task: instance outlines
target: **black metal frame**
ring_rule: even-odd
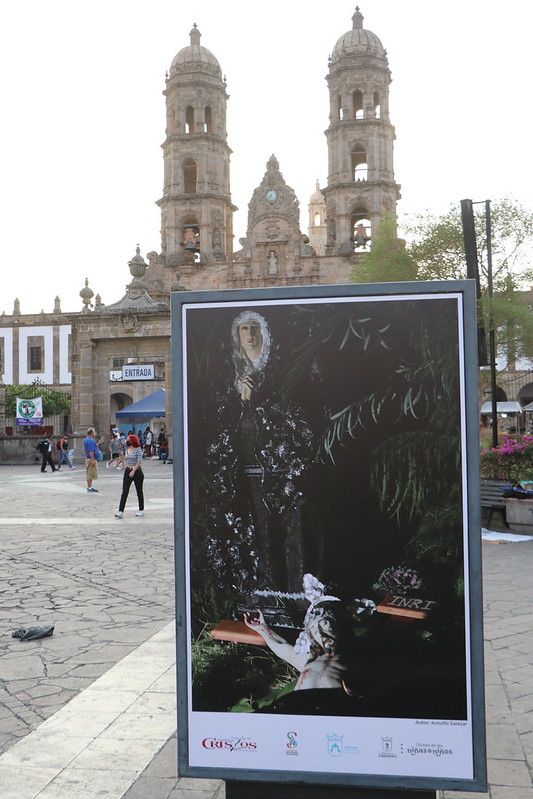
[[[223,779],[231,782],[288,783],[293,785],[336,786],[362,786],[388,789],[485,791],[487,786],[486,775],[481,569],[481,539],[477,532],[481,530],[479,478],[478,399],[478,365],[475,284],[473,280],[450,281],[325,286],[287,287],[251,290],[191,292],[175,292],[172,296],[173,429],[174,453],[182,453],[184,440],[183,389],[184,344],[182,319],[183,307],[190,304],[293,300],[297,302],[312,298],[374,297],[431,294],[461,294],[463,299],[464,338],[458,343],[463,347],[466,406],[465,430],[468,465],[466,502],[470,533],[468,544],[469,573],[471,602],[470,609],[471,648],[469,653],[471,672],[473,779],[437,778],[422,776],[393,776],[382,774],[325,773],[196,767],[188,764],[188,672],[187,645],[185,520],[184,459],[176,456],[174,477],[177,663],[178,749],[178,773],[182,776]]]

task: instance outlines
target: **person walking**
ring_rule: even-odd
[[[114,467],[116,469],[120,467],[121,463],[122,456],[122,452],[120,438],[118,433],[113,433],[112,436],[109,448],[110,454],[110,460],[106,463],[106,468]]]
[[[117,466],[117,468],[125,468],[124,458],[127,447],[127,439],[125,435],[121,432],[119,436],[120,452],[120,462]]]
[[[94,428],[89,428],[87,432],[87,436],[84,441],[84,449],[86,461],[86,470],[87,492],[92,493],[98,493],[98,489],[94,488],[92,484],[94,480],[98,480],[98,468],[97,464],[101,457],[101,452],[99,448],[101,441],[96,442],[95,437],[96,432]]]
[[[148,426],[145,431],[145,451],[146,457],[150,458],[152,456],[152,452],[153,436],[152,432]]]
[[[161,455],[160,451],[162,443],[167,440],[166,432],[164,427],[163,425],[160,429],[157,440],[159,458],[161,459]],[[168,441],[167,443],[167,448],[168,446]]]
[[[58,455],[58,464],[57,469],[60,470],[63,463],[67,464],[71,470],[77,468],[71,464],[69,453],[69,435],[64,433],[63,437],[58,440],[56,444],[56,447]]]
[[[39,451],[41,452],[42,456],[41,472],[46,472],[46,466],[50,465],[52,473],[56,471],[56,467],[54,462],[52,452],[53,454],[52,444],[50,438],[45,438],[39,444]]]
[[[127,447],[124,458],[125,462],[125,468],[123,479],[122,493],[120,499],[118,511],[114,515],[122,519],[132,481],[134,482],[136,490],[138,502],[138,510],[135,515],[138,516],[144,516],[144,499],[143,490],[144,474],[142,470],[142,464],[143,454],[139,438],[133,434],[129,434],[127,441]]]

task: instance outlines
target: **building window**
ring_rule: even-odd
[[[121,370],[125,360],[124,358],[113,358],[112,361],[112,369],[115,370]]]
[[[352,96],[353,108],[353,117],[357,119],[364,119],[363,100],[363,96],[361,91],[357,90],[354,91]]]
[[[211,107],[207,106],[204,113],[204,130],[207,134],[212,132],[212,116]]]
[[[352,217],[352,238],[354,245],[354,249],[370,249],[371,233],[371,223],[368,217],[368,212],[364,209],[361,208],[353,212]]]
[[[42,347],[38,346],[30,346],[29,351],[30,372],[43,372],[42,357]]]
[[[378,92],[374,92],[373,98],[374,104],[374,116],[377,120],[381,118],[381,109],[380,96]]]
[[[197,170],[196,163],[191,159],[185,159],[183,166],[184,193],[196,193],[197,175]]]
[[[44,363],[45,341],[43,336],[34,335],[27,338],[27,348],[26,352],[27,356],[28,372],[39,373],[43,372],[45,367]]]
[[[366,152],[362,146],[356,144],[351,153],[352,172],[354,181],[358,181],[367,180],[368,168]]]
[[[194,110],[192,106],[188,106],[186,110],[185,119],[185,133],[194,133]]]

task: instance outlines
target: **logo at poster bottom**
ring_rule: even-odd
[[[398,756],[394,753],[393,746],[393,737],[381,736],[381,751],[378,756],[381,758],[395,758]]]
[[[298,749],[297,732],[287,732],[287,738],[288,740],[286,744],[286,755],[297,756],[299,755]]]
[[[207,737],[202,740],[202,747],[208,750],[242,751],[253,751],[257,749],[257,743],[249,739],[240,737],[225,739],[220,739],[212,737]]]
[[[331,734],[333,735],[327,735],[327,740],[328,754],[333,757],[340,757],[343,753],[344,746],[343,745],[343,735]]]

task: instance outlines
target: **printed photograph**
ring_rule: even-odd
[[[405,297],[343,297],[336,300],[233,303],[187,306],[184,313],[185,368],[184,381],[187,530],[190,569],[188,592],[192,662],[192,711],[237,713],[447,719],[467,719],[464,547],[462,405],[458,295],[421,295]]]

